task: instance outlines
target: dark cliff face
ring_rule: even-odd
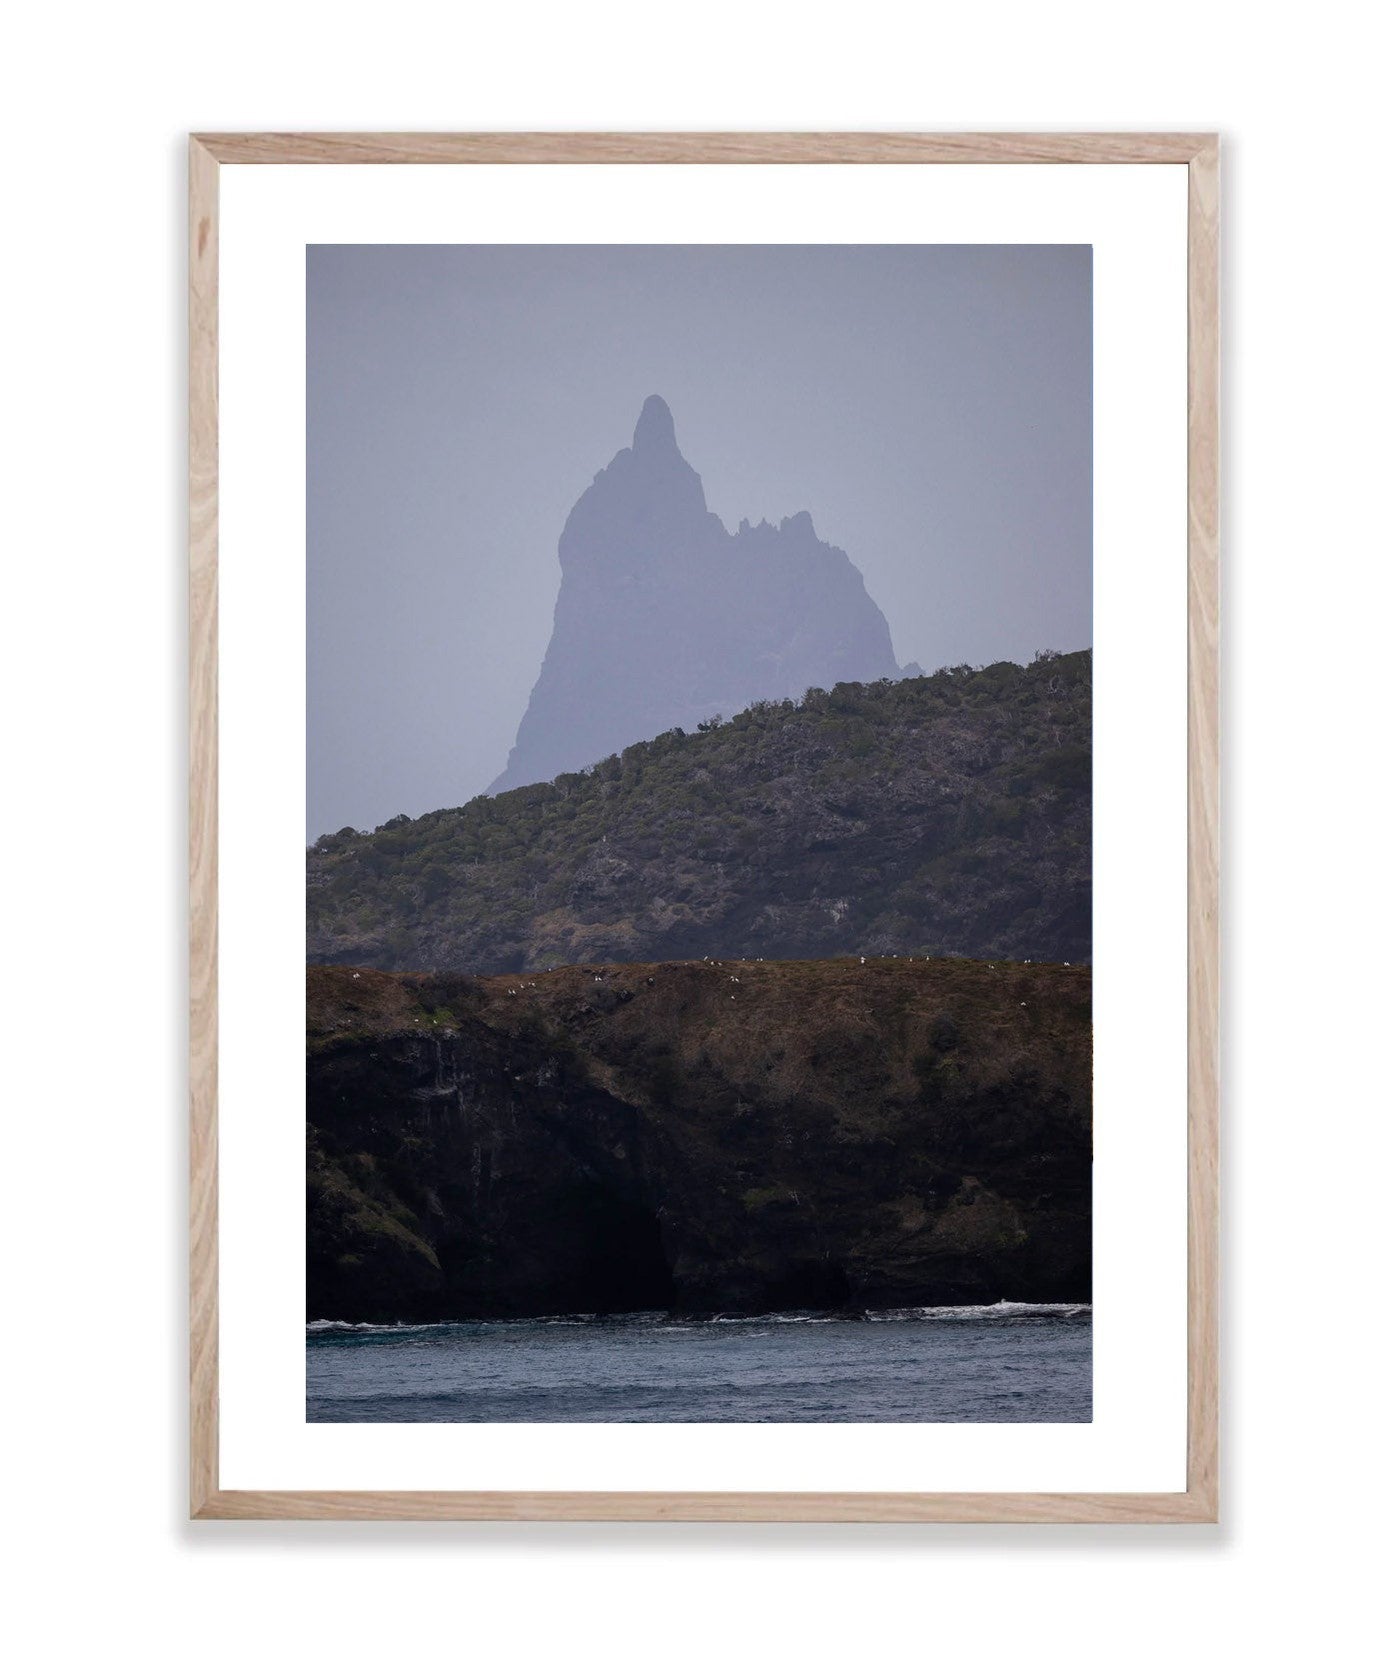
[[[308,955],[314,961],[414,970],[507,972],[571,962],[661,960],[717,953],[800,958],[893,952],[1087,962],[1091,953],[1091,655],[1080,652],[890,683],[840,685],[803,702],[758,706],[718,728],[636,744],[587,775],[573,775],[362,834],[326,835],[308,853]]]
[[[807,963],[683,963],[572,970],[478,981],[313,968],[308,979],[308,1318],[379,1321],[659,1308],[698,1312],[1090,1298],[1090,980],[1087,970],[1026,965],[850,959]]]
[[[579,769],[661,731],[736,712],[754,700],[798,696],[809,687],[898,675],[887,624],[846,554],[818,540],[807,513],[730,534],[706,505],[701,480],[680,454],[667,404],[654,395],[643,406],[631,447],[620,451],[573,507],[559,542],[561,583],[550,644],[506,769],[488,791],[494,793]]]

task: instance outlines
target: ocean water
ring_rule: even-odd
[[[307,1330],[307,1418],[308,1422],[1086,1422],[1092,1418],[1092,1320],[1088,1305],[1001,1305],[872,1311],[857,1320],[803,1311],[685,1323],[658,1313],[392,1326],[315,1323]]]

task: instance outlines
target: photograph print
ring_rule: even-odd
[[[687,1422],[1088,1423],[1092,1421],[1092,249],[1084,245],[896,246],[315,245],[307,247],[306,1416],[310,1423]]]

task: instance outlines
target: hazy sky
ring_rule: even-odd
[[[464,803],[502,769],[547,644],[558,581],[557,540],[572,503],[630,437],[644,397],[658,392],[673,410],[678,443],[726,526],[809,510],[820,538],[846,550],[889,620],[897,658],[933,669],[1091,644],[1091,248],[1084,246],[928,247],[310,246],[307,253],[308,835]]]

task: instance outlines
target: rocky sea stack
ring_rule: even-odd
[[[729,530],[707,506],[701,479],[680,453],[669,407],[655,394],[644,403],[632,438],[584,492],[569,515],[558,545],[561,579],[551,640],[506,768],[487,791],[494,793],[578,770],[664,730],[735,713],[757,699],[797,698],[809,688],[918,673],[896,664],[887,622],[846,553],[818,539],[809,513]]]

